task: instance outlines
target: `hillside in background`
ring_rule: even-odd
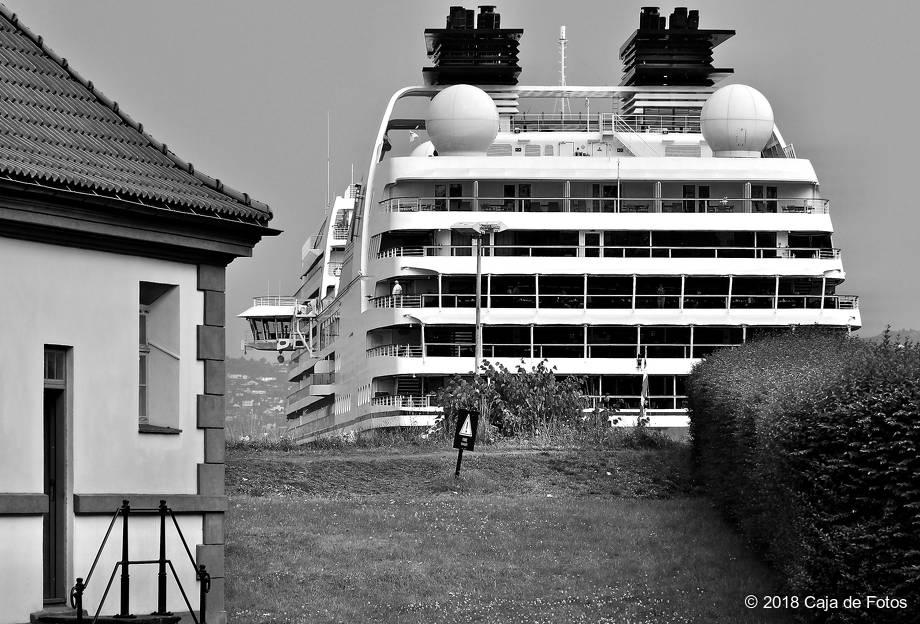
[[[292,390],[293,385],[287,381],[287,365],[260,359],[242,358],[227,358],[226,363],[227,380],[226,399],[226,431],[230,439],[237,440],[247,436],[251,439],[278,439],[287,427],[284,411],[285,399]]]
[[[910,329],[900,329],[896,330],[892,329],[890,332],[892,342],[899,343],[903,343],[909,340],[912,343],[920,343],[920,330]],[[884,336],[884,332],[875,336],[865,337],[864,339],[871,342],[881,342]]]

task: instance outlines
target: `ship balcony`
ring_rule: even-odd
[[[510,308],[515,309],[583,309],[587,310],[610,309],[636,310],[645,309],[666,309],[673,310],[706,309],[739,310],[749,309],[772,310],[792,309],[831,310],[859,310],[859,297],[852,295],[779,295],[767,294],[735,295],[669,294],[571,295],[548,294],[544,295],[481,295],[482,309]],[[442,308],[475,308],[475,294],[424,294],[420,295],[394,295],[370,298],[371,305],[375,308],[391,309]]]
[[[314,402],[310,399],[316,400],[330,395],[334,393],[335,373],[313,373],[302,385],[299,389],[290,394],[287,399],[288,409],[293,409],[295,405],[302,402],[306,405]]]
[[[306,373],[313,369],[318,363],[319,358],[310,355],[309,351],[303,350],[296,353],[290,360],[288,372],[288,377],[289,381],[296,382]]]
[[[551,257],[631,259],[641,258],[662,259],[684,259],[702,258],[725,259],[769,259],[840,260],[842,251],[837,248],[794,247],[683,247],[582,245],[482,245],[483,257]],[[377,259],[404,257],[471,257],[475,252],[475,246],[467,245],[396,246],[376,254]]]
[[[378,407],[395,408],[400,410],[429,412],[438,411],[442,409],[438,403],[436,396],[432,395],[416,396],[418,395],[397,395],[381,394],[371,399],[371,405]]]
[[[830,214],[830,200],[821,198],[755,198],[733,197],[711,198],[656,197],[613,197],[609,198],[589,197],[440,197],[406,196],[380,200],[379,205],[383,211],[392,213],[415,212],[504,212],[541,213],[564,212],[587,213],[648,213],[671,214],[694,213],[703,214],[724,213],[759,214]]]
[[[686,325],[745,324],[761,326],[769,325],[814,324],[859,327],[859,297],[836,293],[842,276],[833,272],[817,276],[741,275],[699,275],[489,274],[483,276],[480,301],[482,322],[487,325],[608,324],[639,325],[675,324]],[[474,276],[459,274],[402,276],[399,280],[403,294],[381,294],[392,291],[397,280],[380,280],[376,288],[379,295],[368,299],[366,323],[370,327],[404,326],[408,324],[469,324],[473,321],[476,301]]]
[[[664,395],[658,396],[650,395],[646,397],[645,416],[650,419],[648,425],[654,427],[687,427],[686,395]],[[382,394],[371,399],[372,411],[388,411],[397,410],[408,414],[415,413],[426,414],[437,413],[443,410],[436,395],[396,395]],[[628,426],[635,424],[635,419],[640,416],[640,404],[643,398],[638,395],[615,395],[595,396],[587,395],[586,400],[586,410],[601,409],[615,405],[615,417],[619,418],[616,424]],[[433,423],[425,421],[413,423],[425,426]]]
[[[326,271],[327,275],[335,277],[339,277],[341,275],[343,264],[343,262],[339,262],[329,261],[326,266]]]
[[[550,344],[498,343],[483,343],[483,358],[493,360],[510,359],[516,361],[525,360],[596,359],[600,358],[630,360],[630,366],[634,367],[638,356],[660,359],[699,359],[707,356],[717,349],[737,345],[724,343],[712,344],[666,343],[660,344],[612,343],[583,343],[579,344],[565,343]],[[474,358],[476,346],[472,343],[432,343],[419,344],[392,344],[376,346],[366,350],[366,357],[371,358],[385,357],[406,358]]]

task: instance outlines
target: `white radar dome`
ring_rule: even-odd
[[[759,157],[770,138],[774,127],[774,117],[771,105],[762,93],[749,86],[740,84],[733,84],[718,89],[708,98],[701,111],[701,132],[716,157]]]
[[[429,102],[426,126],[430,138],[439,156],[484,155],[496,137],[499,125],[498,111],[491,97],[481,89],[470,85],[460,84],[445,88]]]

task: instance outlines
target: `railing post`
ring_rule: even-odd
[[[83,624],[83,594],[85,587],[82,577],[78,577],[74,586],[71,592],[71,606],[76,609],[76,624]]]
[[[166,564],[166,524],[167,506],[165,500],[160,500],[158,509],[160,517],[159,551],[158,568],[157,605],[157,609],[154,615],[167,615],[171,614],[166,610],[166,587],[167,583]]]
[[[209,574],[206,570],[206,564],[199,564],[198,576],[200,583],[200,592],[199,596],[200,600],[199,608],[200,616],[200,620],[199,624],[206,624],[207,598],[207,593],[209,592],[211,583],[211,578]]]
[[[130,506],[128,500],[123,500],[121,511],[123,519],[122,551],[121,592],[120,611],[118,617],[131,617],[130,612],[129,550],[129,524]]]

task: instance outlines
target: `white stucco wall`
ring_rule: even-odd
[[[64,500],[67,515],[73,510],[73,494],[108,493],[197,494],[197,465],[203,461],[203,431],[196,428],[196,396],[203,392],[203,363],[197,360],[196,327],[203,319],[203,294],[197,290],[196,265],[0,238],[0,485],[0,493],[41,493],[43,489],[43,354],[45,345],[69,346],[73,375],[67,382],[72,400],[72,460],[65,466],[72,489]],[[178,408],[166,423],[182,430],[177,436],[138,433],[138,337],[139,283],[143,281],[178,285]],[[0,517],[0,623],[27,621],[29,613],[42,608],[42,516]],[[67,548],[68,574],[85,576],[106,527],[109,517],[71,517]],[[133,519],[132,557],[157,557],[155,519]],[[155,570],[132,571],[132,592],[139,612],[151,612],[155,606],[147,597],[156,591]],[[103,588],[119,549],[120,534],[116,529],[87,599]],[[193,575],[181,545],[169,546],[187,589],[195,587]],[[181,519],[191,549],[202,540],[202,520],[200,514]],[[170,601],[171,609],[185,611],[177,593]],[[74,579],[67,578],[65,584],[68,590]]]
[[[41,458],[42,454],[43,347],[48,343],[72,347],[74,378],[69,381],[73,394],[73,486],[76,493],[146,492],[151,493],[197,493],[196,464],[203,460],[203,431],[196,429],[196,395],[202,392],[203,364],[196,360],[196,328],[203,316],[203,296],[197,289],[197,268],[193,265],[0,238],[0,317],[3,321],[0,372],[4,392],[0,393],[0,492],[40,492],[42,488]],[[180,435],[138,434],[138,329],[139,285],[141,281],[179,285],[180,333],[179,412],[174,425],[183,430]]]
[[[39,515],[27,517],[0,517],[0,599],[0,624],[17,624],[28,620],[28,614],[42,608],[42,519]]]

